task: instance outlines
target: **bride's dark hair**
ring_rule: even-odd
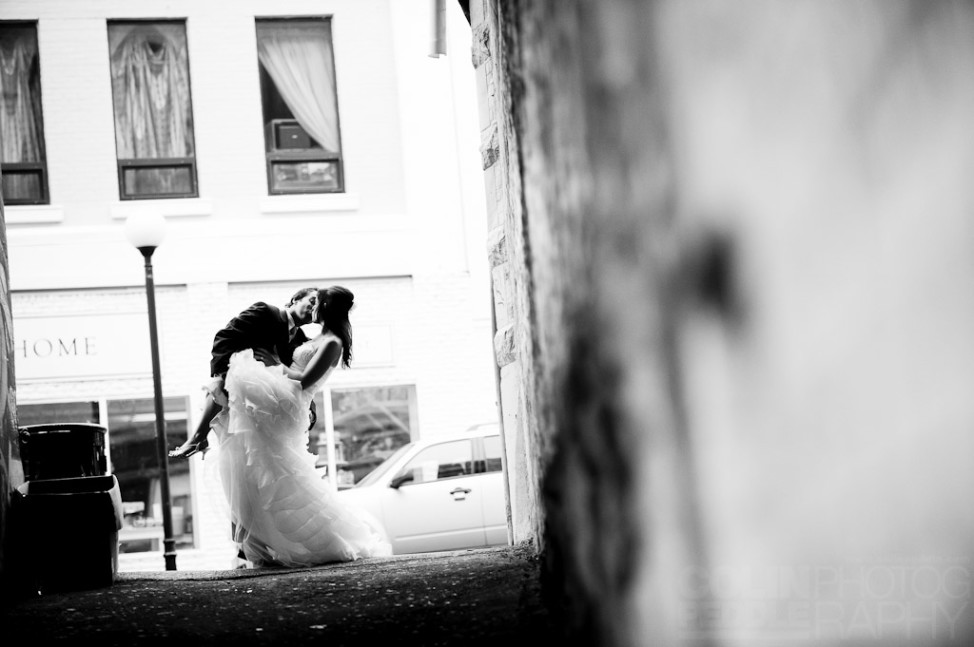
[[[325,328],[340,338],[342,342],[342,366],[346,368],[350,367],[352,352],[352,330],[348,315],[354,304],[354,294],[346,288],[339,286],[331,286],[326,288],[319,289],[316,296],[317,306],[317,317],[316,321],[323,324]]]

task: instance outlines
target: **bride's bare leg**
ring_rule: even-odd
[[[213,400],[212,396],[208,393],[205,400],[203,412],[201,420],[192,436],[184,443],[179,447],[169,452],[169,458],[188,458],[199,452],[205,453],[209,449],[207,437],[210,430],[210,425],[213,418],[219,413],[221,406]]]

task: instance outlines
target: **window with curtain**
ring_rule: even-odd
[[[2,195],[6,205],[43,204],[49,203],[41,100],[40,73],[36,23],[20,23],[0,22],[0,151],[0,170],[2,174]]]
[[[273,194],[343,192],[343,175],[330,18],[315,19],[257,19],[256,26],[269,191]]]
[[[126,199],[197,197],[194,135],[191,102],[188,54],[185,23],[181,21],[147,22],[112,22],[108,23],[109,45],[120,197]]]

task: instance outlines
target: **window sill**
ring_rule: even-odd
[[[260,202],[260,210],[262,214],[269,215],[330,212],[347,211],[357,211],[359,207],[359,199],[356,194],[340,193],[328,194],[275,195],[262,198]]]
[[[163,199],[117,202],[110,205],[110,213],[112,218],[118,220],[126,219],[132,215],[151,213],[161,215],[165,217],[178,217],[207,216],[212,214],[212,206],[211,201],[197,198],[181,199]]]
[[[63,222],[63,208],[59,206],[49,205],[5,205],[4,210],[5,222],[7,225],[14,224],[32,224],[55,223]]]

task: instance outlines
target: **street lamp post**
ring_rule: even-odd
[[[143,255],[145,262],[145,276],[150,334],[150,340],[153,374],[156,436],[157,451],[161,474],[161,490],[164,537],[164,555],[166,570],[176,570],[175,540],[173,536],[172,513],[168,459],[168,452],[161,381],[158,336],[157,330],[153,273],[151,258],[153,253],[165,237],[165,219],[161,216],[138,215],[129,217],[126,222],[125,231],[128,240]]]

